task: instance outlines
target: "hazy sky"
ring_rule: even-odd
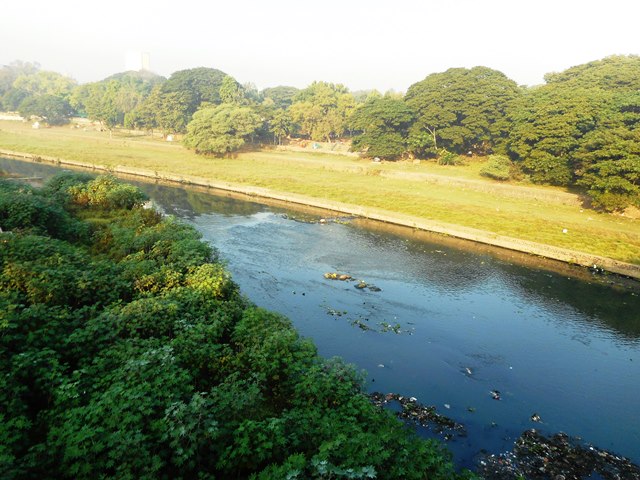
[[[279,85],[306,86],[316,79],[344,84],[353,90],[370,89],[403,91],[429,74],[450,68],[482,65],[499,70],[520,84],[542,84],[544,74],[614,54],[640,54],[640,0],[422,0],[322,0],[318,1],[290,0],[179,0],[107,0],[103,2],[72,0],[3,0],[0,10],[0,64],[7,64],[14,60],[38,61],[43,69],[67,74],[82,83],[101,79],[126,69],[127,52],[149,52],[151,71],[166,76],[177,70],[202,66],[217,68],[233,76],[242,83],[253,82],[260,88]]]

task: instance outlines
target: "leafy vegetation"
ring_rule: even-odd
[[[640,56],[612,56],[545,76],[545,85],[522,88],[502,73],[487,67],[455,68],[430,75],[409,87],[406,95],[351,92],[343,85],[317,81],[303,89],[281,86],[258,91],[253,84],[242,85],[220,70],[201,67],[174,72],[168,80],[147,72],[124,72],[90,84],[76,85],[72,79],[53,72],[40,71],[38,65],[16,62],[0,69],[0,99],[4,109],[17,110],[26,117],[37,117],[51,125],[66,123],[73,113],[85,115],[111,131],[118,126],[148,131],[160,130],[163,136],[186,133],[185,145],[198,153],[220,157],[271,143],[281,145],[294,137],[311,142],[351,140],[352,149],[367,157],[394,160],[405,158],[435,159],[442,165],[450,165],[461,155],[506,155],[513,162],[512,173],[518,179],[582,190],[593,207],[609,211],[622,211],[629,206],[640,206],[640,95],[637,90],[640,76]]]
[[[490,155],[486,164],[480,171],[481,175],[497,180],[503,181],[510,180],[512,173],[513,165],[509,158],[503,155]]]
[[[419,156],[435,154],[440,147],[459,154],[471,152],[477,154],[491,153],[504,145],[507,129],[506,117],[512,104],[521,94],[517,84],[498,71],[483,67],[475,67],[471,69],[454,68],[442,73],[433,74],[409,87],[405,97],[406,103],[419,113],[412,130],[414,152]]]
[[[368,156],[386,159],[396,159],[402,156],[408,148],[408,129],[416,117],[414,111],[401,99],[389,96],[379,97],[374,96],[367,100],[362,106],[356,110],[351,119],[352,128],[361,132],[353,138],[352,147],[357,150],[366,150]]]
[[[309,341],[300,338],[287,319],[250,304],[244,299],[211,248],[200,241],[197,233],[190,227],[140,206],[141,194],[105,176],[92,180],[67,175],[56,178],[43,191],[5,181],[0,182],[0,370],[3,380],[0,386],[0,476],[7,479],[40,478],[361,478],[452,479],[471,475],[455,473],[447,455],[437,443],[421,440],[387,412],[377,409],[362,392],[363,380],[355,370],[338,359],[323,360]],[[9,208],[6,197],[30,208]]]

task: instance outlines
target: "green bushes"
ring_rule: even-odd
[[[72,243],[47,237],[44,229],[36,236],[26,221],[11,233],[0,234],[0,374],[4,380],[0,386],[0,478],[366,478],[448,479],[457,477],[446,453],[435,443],[421,440],[386,412],[380,411],[363,394],[363,378],[342,361],[320,359],[312,342],[300,338],[287,319],[248,304],[210,248],[198,241],[199,235],[192,228],[138,208],[140,195],[112,180],[99,179],[85,183],[56,179],[53,209],[85,227],[95,240]],[[39,196],[39,192],[12,190],[12,195]]]
[[[512,171],[514,167],[512,163],[508,157],[501,155],[490,155],[487,164],[481,168],[480,173],[482,175],[496,180],[505,181],[510,179],[512,175]]]

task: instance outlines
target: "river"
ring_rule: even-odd
[[[531,427],[547,434],[561,432],[640,462],[640,284],[526,256],[359,220],[332,216],[326,212],[290,210],[281,206],[178,187],[136,182],[161,210],[190,222],[218,251],[245,295],[255,303],[288,316],[302,336],[312,338],[322,356],[340,356],[365,372],[369,391],[396,392],[437,408],[438,412],[465,425],[467,436],[455,436],[446,443],[460,466],[473,467],[482,451],[499,454],[512,448],[514,439]],[[48,177],[56,169],[47,165],[0,159],[0,169],[22,176]],[[350,274],[351,282],[324,278],[327,272]],[[371,288],[355,288],[362,279]],[[420,429],[421,435],[440,437],[434,433]]]

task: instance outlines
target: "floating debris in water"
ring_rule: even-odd
[[[391,324],[384,321],[377,323],[381,328],[378,329],[373,327],[367,322],[371,321],[368,317],[358,316],[358,318],[347,318],[348,322],[353,326],[357,327],[364,331],[370,331],[378,333],[383,333],[392,332],[396,334],[401,334],[406,333],[413,336],[413,327],[403,330],[400,323]],[[337,318],[345,316],[349,313],[345,310],[337,310],[326,305],[322,305],[326,310],[327,314]]]
[[[465,426],[445,416],[437,413],[435,406],[426,406],[419,403],[415,397],[407,397],[394,393],[389,393],[385,394],[378,392],[374,392],[369,395],[373,403],[381,408],[390,402],[398,402],[402,408],[396,415],[400,418],[415,423],[426,428],[430,428],[437,433],[441,434],[445,440],[449,440],[457,436],[466,436]]]
[[[549,437],[545,437],[532,428],[526,431],[516,440],[513,451],[495,455],[487,455],[479,461],[478,472],[487,480],[514,480],[522,478],[529,479],[575,480],[591,478],[601,478],[605,480],[640,480],[640,467],[626,458],[590,445],[579,445],[576,439],[572,439],[564,433],[559,433]]]
[[[357,319],[352,321],[351,320],[351,325],[359,327],[361,330],[365,331],[374,330],[374,329],[359,319]]]
[[[392,325],[388,323],[383,321],[378,324],[382,327],[382,332],[387,332],[391,331],[394,333],[398,334],[402,333],[401,326],[399,323]]]
[[[343,274],[336,272],[328,272],[323,274],[324,278],[333,280],[337,280],[344,281],[351,280],[352,278],[351,276],[347,274]]]

